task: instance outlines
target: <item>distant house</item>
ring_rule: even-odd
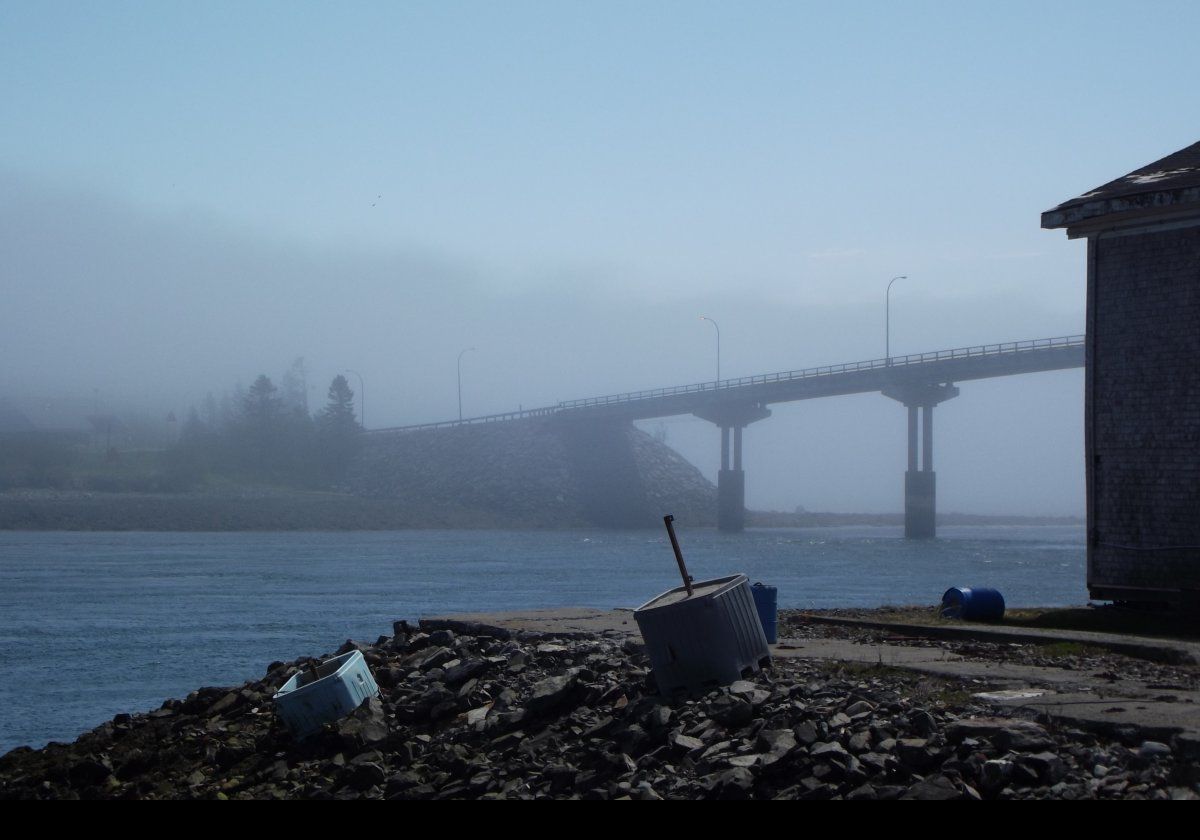
[[[1200,146],[1199,142],[1045,212],[1041,221],[1043,228],[1065,228],[1070,238],[1087,238],[1087,320],[1085,430],[1086,447],[1088,588],[1093,598],[1138,601],[1195,601],[1200,599]]]

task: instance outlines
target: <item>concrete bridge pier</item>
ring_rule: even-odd
[[[721,464],[718,474],[717,491],[717,521],[719,530],[736,532],[744,530],[745,492],[745,479],[741,455],[743,426],[721,426]],[[730,454],[730,440],[731,434],[733,439],[733,458],[731,467]]]
[[[770,416],[770,410],[758,404],[719,405],[696,411],[694,415],[720,426],[721,435],[721,459],[717,485],[717,518],[718,530],[726,532],[742,532],[745,525],[745,477],[742,465],[742,450],[743,430],[747,425]]]
[[[904,403],[908,413],[908,456],[905,477],[905,538],[910,539],[929,539],[936,536],[936,475],[933,469],[933,408],[938,404],[959,395],[959,389],[949,383],[938,385],[901,385],[883,389],[883,395]],[[920,413],[921,446],[918,453],[918,409]],[[918,469],[918,454],[920,454],[920,469]]]

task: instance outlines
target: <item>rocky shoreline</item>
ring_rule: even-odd
[[[147,714],[119,715],[69,744],[51,744],[39,751],[21,747],[0,758],[0,799],[116,798],[657,799],[857,799],[1196,798],[1200,777],[1194,740],[1148,735],[1131,726],[1102,732],[1040,718],[1034,709],[1002,709],[966,692],[960,682],[878,665],[778,656],[769,670],[707,694],[669,703],[658,697],[639,643],[619,633],[519,632],[481,624],[432,619],[414,627],[398,621],[395,634],[370,644],[347,642],[338,652],[361,649],[381,688],[381,696],[306,741],[297,741],[278,723],[270,695],[309,659],[271,663],[263,678],[235,688],[203,688]]]

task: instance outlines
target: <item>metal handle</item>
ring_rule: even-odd
[[[672,546],[683,582],[689,597],[694,594],[691,577],[688,573],[686,567],[674,530],[673,525],[674,518],[673,515],[665,515],[664,521]]]

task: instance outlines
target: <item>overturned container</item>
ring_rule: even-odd
[[[292,676],[274,696],[277,712],[289,729],[298,737],[303,738],[317,731],[326,723],[339,719],[355,709],[365,700],[379,694],[379,689],[360,651],[355,650],[322,662],[315,670],[303,670]]]
[[[770,662],[770,652],[747,576],[739,574],[691,584],[672,589],[644,604],[634,612],[660,692],[666,696],[734,682],[748,669],[757,670]]]
[[[997,622],[1003,619],[1005,611],[1005,600],[998,590],[990,588],[976,588],[956,587],[948,589],[943,595],[940,611],[941,617],[960,619],[967,621]]]

